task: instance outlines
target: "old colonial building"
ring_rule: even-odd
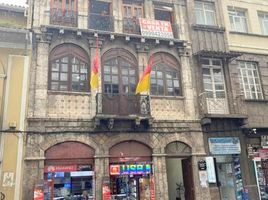
[[[35,185],[47,188],[45,195],[57,197],[69,197],[80,196],[85,190],[91,198],[102,199],[102,195],[118,199],[132,198],[137,199],[173,199],[181,197],[185,199],[210,199],[210,193],[205,180],[201,185],[197,163],[206,155],[199,117],[195,79],[191,58],[192,54],[189,31],[192,27],[187,24],[189,10],[188,6],[192,7],[193,1],[187,1],[111,0],[100,1],[92,0],[34,0],[29,0],[29,25],[33,33],[33,49],[28,114],[27,118],[28,126],[26,145],[24,179],[23,189],[24,195],[23,199],[32,199]],[[148,63],[149,57],[153,57],[153,66],[151,74],[151,89],[150,94],[135,95],[135,89],[140,76]],[[99,87],[97,91],[90,89],[89,82],[93,59],[99,50],[100,72]],[[219,42],[225,43],[222,28],[216,31],[220,38]],[[224,48],[224,56],[231,57]],[[139,22],[139,18],[148,19]]]

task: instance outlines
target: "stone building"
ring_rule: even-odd
[[[27,118],[28,128],[26,144],[23,192],[23,199],[32,199],[33,189],[37,184],[47,187],[46,194],[59,197],[81,195],[85,189],[89,196],[98,200],[109,193],[114,199],[131,197],[137,199],[146,199],[153,198],[161,200],[178,198],[195,199],[210,199],[210,193],[205,181],[201,187],[197,164],[206,155],[203,139],[202,128],[200,124],[194,70],[192,66],[192,55],[189,30],[191,28],[187,23],[189,8],[193,1],[185,1],[113,0],[104,1],[88,0],[50,0],[29,0],[29,25],[33,34],[33,48],[28,114]],[[149,57],[153,57],[153,68],[151,74],[151,88],[150,95],[135,95],[135,89],[140,76],[148,63]],[[92,62],[98,50],[100,54],[100,85],[97,91],[91,91],[89,85]],[[149,26],[142,31],[137,18],[152,19],[143,22]],[[158,26],[155,20],[163,21]],[[179,193],[175,190],[180,186]]]
[[[30,35],[26,27],[27,19],[25,15],[25,8],[23,7],[4,4],[0,4],[0,125],[1,129],[0,138],[0,199],[21,199],[21,193],[23,158],[23,134],[16,131],[20,130],[24,132],[26,123],[25,123],[27,103],[27,90],[29,75],[28,77],[30,66]]]

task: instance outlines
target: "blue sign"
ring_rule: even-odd
[[[211,154],[218,155],[239,154],[241,153],[241,150],[240,141],[238,137],[216,137],[214,138],[209,138],[209,149]]]

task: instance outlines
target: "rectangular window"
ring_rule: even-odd
[[[172,25],[173,21],[173,11],[172,7],[167,6],[155,5],[154,7],[155,19],[158,20],[165,21],[169,21]]]
[[[228,8],[229,20],[230,20],[231,30],[234,31],[239,32],[243,32],[247,33],[248,31],[247,19],[246,15],[246,11],[241,9],[233,8]]]
[[[216,25],[216,21],[215,8],[214,4],[209,2],[200,2],[196,1],[195,4],[195,10],[196,22],[197,24],[206,25],[214,26]]]
[[[258,14],[261,28],[263,36],[264,35],[268,35],[268,13],[260,13]]]
[[[246,99],[263,99],[263,95],[261,85],[257,64],[253,62],[248,62],[240,61],[239,64],[238,68],[239,70],[239,78],[240,86],[241,90],[244,95]]]

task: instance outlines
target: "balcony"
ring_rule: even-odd
[[[150,106],[150,99],[148,95],[144,95],[114,94],[108,94],[98,93],[96,97],[96,104],[97,102],[95,121],[95,127],[102,127],[99,125],[104,124],[109,130],[116,129],[116,124],[121,123],[123,120],[124,127],[132,127],[132,123],[134,122],[136,128],[143,128],[147,129],[152,123],[152,120]]]
[[[104,15],[91,13],[90,15],[89,13],[89,20],[88,25],[89,23],[89,29],[105,31],[113,32],[114,30],[114,20],[113,16],[108,15]]]
[[[138,18],[123,18],[123,31],[124,33],[133,34],[139,34],[139,35],[141,34],[140,29],[139,21]]]
[[[71,11],[64,9],[62,9],[54,8],[50,10],[50,24],[55,25],[66,26],[77,27],[78,15],[76,11]]]
[[[242,95],[237,96],[231,99],[230,97],[234,97],[231,93],[227,93],[221,97],[216,97],[218,94],[210,92],[204,92],[199,95],[199,102],[201,115],[204,117],[223,117],[230,118],[246,118],[247,113],[246,110],[245,103],[244,99]]]

